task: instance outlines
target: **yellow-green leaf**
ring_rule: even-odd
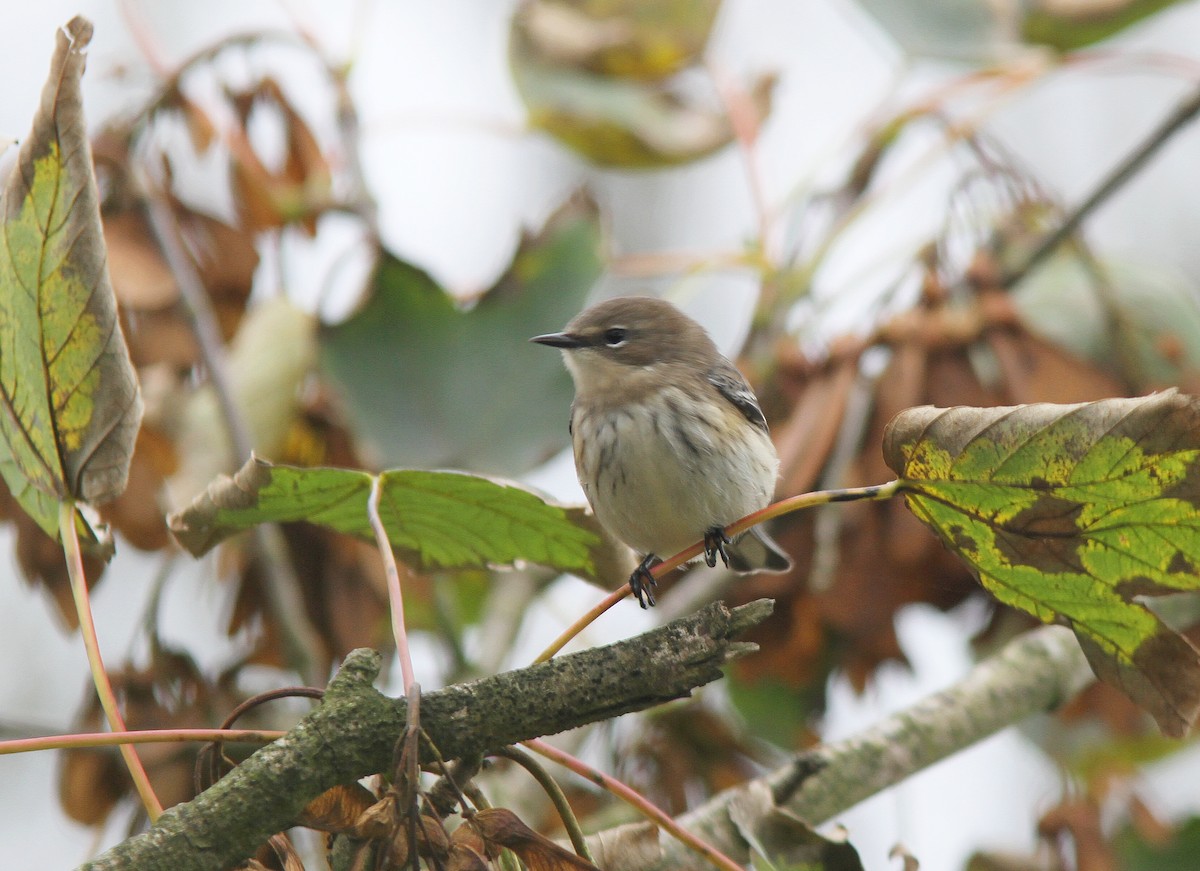
[[[0,194],[0,455],[0,472],[21,504],[50,534],[57,534],[56,504],[65,498],[101,503],[122,493],[142,408],[135,377],[120,329],[109,278],[80,88],[92,26],[79,16],[58,33],[55,54],[30,135],[22,142],[17,163]]]
[[[1028,9],[1021,25],[1022,36],[1025,41],[1049,46],[1060,51],[1075,51],[1112,37],[1144,19],[1180,2],[1180,0],[1093,0],[1083,3],[1051,3],[1044,0]]]
[[[714,90],[703,96],[696,90],[696,78],[680,77],[680,72],[698,70],[720,5],[718,0],[533,0],[521,6],[512,21],[509,57],[514,83],[528,111],[530,126],[544,131],[597,165],[625,168],[647,168],[671,166],[704,158],[733,141],[733,123]],[[748,89],[747,110],[761,121],[769,112],[775,77],[762,75]]]
[[[885,434],[884,454],[889,465],[901,475],[908,506],[969,564],[984,586],[1000,600],[1048,622],[1064,623],[1074,630],[1099,677],[1120,687],[1151,713],[1166,734],[1183,735],[1200,714],[1200,654],[1152,609],[1154,597],[1200,589],[1200,399],[1170,391],[1146,397],[1067,405],[1040,404],[1007,408],[915,408],[897,415]]]
[[[659,80],[700,63],[720,6],[720,0],[533,0],[519,6],[512,23],[513,30],[537,57],[554,62],[557,66],[590,71],[606,76],[648,80]]]
[[[457,472],[414,470],[383,471],[379,512],[393,547],[407,564],[422,570],[475,568],[511,565],[523,561],[587,575],[594,572],[601,539],[565,509],[516,484]],[[290,467],[252,458],[234,477],[221,476],[186,509],[169,518],[170,528],[182,545],[198,556],[233,534],[263,522],[304,521],[374,541],[366,510],[373,479],[370,473],[351,469]]]

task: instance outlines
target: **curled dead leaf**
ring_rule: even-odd
[[[565,849],[527,826],[516,814],[506,808],[490,808],[477,812],[464,823],[471,827],[488,843],[509,849],[519,856],[530,871],[601,871],[596,866]]]

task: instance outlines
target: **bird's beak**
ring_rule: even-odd
[[[557,348],[570,349],[582,347],[585,343],[580,337],[569,333],[561,332],[536,336],[529,339],[530,342],[537,343]]]

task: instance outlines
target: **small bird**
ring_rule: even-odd
[[[642,608],[654,605],[652,566],[703,538],[706,564],[715,566],[718,555],[734,571],[787,571],[792,562],[758,526],[731,542],[723,527],[771,503],[779,462],[757,399],[742,374],[717,348],[702,326],[665,301],[646,297],[625,297],[602,302],[580,313],[561,332],[535,336],[529,341],[559,348],[576,387],[569,425],[579,481],[595,515],[606,530],[645,557],[628,581]]]

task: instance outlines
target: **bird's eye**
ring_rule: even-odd
[[[614,327],[606,330],[604,334],[604,340],[605,344],[611,347],[618,347],[625,343],[628,331],[624,328],[620,327]]]

